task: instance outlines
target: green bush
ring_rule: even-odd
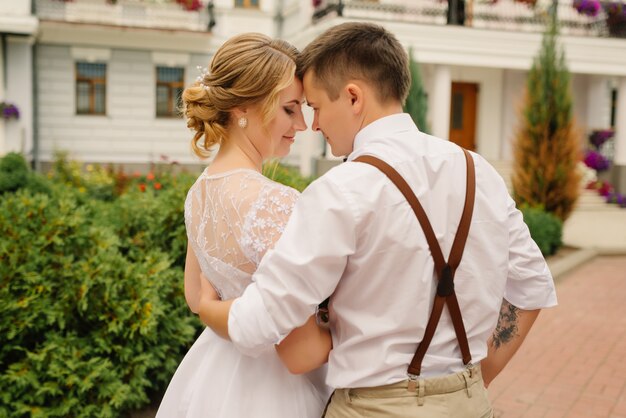
[[[305,177],[301,175],[297,168],[292,167],[281,164],[275,161],[267,163],[263,166],[263,174],[267,177],[282,184],[289,186],[301,192],[314,180],[312,177]]]
[[[67,153],[58,151],[55,155],[55,159],[48,176],[55,184],[64,186],[70,188],[80,202],[83,203],[93,199],[105,201],[112,201],[117,197],[116,190],[115,177],[110,171],[98,165],[87,165],[83,171],[83,166],[79,161],[70,160]]]
[[[552,21],[543,37],[542,46],[528,74],[524,106],[521,110],[520,121],[513,143],[513,152],[514,156],[512,181],[514,198],[518,205],[524,204],[533,207],[540,206],[546,211],[554,214],[564,222],[572,212],[580,193],[580,173],[577,166],[581,158],[580,146],[582,139],[573,117],[570,78],[563,49],[559,46],[556,23]]]
[[[25,188],[37,193],[51,194],[51,187],[48,181],[37,173],[32,173],[26,161],[22,155],[17,153],[9,153],[0,159],[0,194],[15,192],[20,189]]]
[[[135,259],[145,252],[155,248],[168,254],[174,265],[180,268],[184,268],[187,240],[184,221],[184,201],[188,190],[196,177],[182,174],[171,180],[171,186],[166,189],[156,190],[149,188],[144,192],[131,187],[128,192],[120,197],[110,205],[102,209],[101,214],[104,222],[112,227],[121,240],[120,247],[131,259]]]
[[[181,265],[174,266],[170,254],[158,245],[151,245],[130,255],[124,237],[117,236],[118,228],[99,215],[105,202],[81,205],[71,194],[60,194],[53,197],[24,190],[7,195],[0,201],[0,306],[0,334],[3,340],[0,346],[0,417],[116,417],[128,410],[148,404],[150,392],[163,390],[196,333],[197,321],[185,306]],[[136,214],[136,225],[154,226]],[[114,216],[118,207],[108,208],[108,216]]]
[[[533,239],[537,244],[544,256],[553,255],[562,245],[562,221],[554,215],[545,211],[539,207],[523,207],[521,210],[524,220],[528,227],[531,235]]]
[[[23,187],[27,184],[30,171],[25,159],[20,154],[14,153],[10,153],[0,159],[0,194],[7,192],[13,192]]]
[[[186,306],[183,289],[183,273],[187,242],[183,215],[185,195],[197,176],[185,172],[173,176],[171,166],[161,165],[146,175],[127,176],[123,171],[82,165],[60,154],[47,178],[31,171],[22,156],[10,154],[0,161],[0,272],[0,417],[117,417],[149,403],[151,395],[163,392],[180,361],[202,327]],[[295,169],[276,164],[266,166],[266,176],[302,191],[312,179],[302,177]]]

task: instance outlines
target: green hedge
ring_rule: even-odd
[[[150,398],[163,392],[180,361],[203,327],[186,306],[183,288],[183,272],[186,249],[186,238],[183,213],[185,194],[198,175],[182,173],[175,175],[163,165],[147,175],[127,175],[123,171],[82,165],[59,154],[52,171],[46,176],[31,172],[22,156],[10,153],[0,161],[0,417],[120,417],[151,402]],[[280,166],[270,166],[275,179],[302,190],[311,180],[300,177],[296,170]]]
[[[48,184],[43,177],[27,171],[25,177],[14,172],[23,168],[16,165],[0,174],[0,183],[13,185],[0,198],[0,333],[0,417],[116,417],[147,404],[152,393],[162,392],[201,326],[185,305],[182,275],[186,241],[183,219],[184,196],[192,180],[190,176],[175,188],[143,193],[131,192],[114,201],[98,200],[62,182]],[[32,178],[49,187],[50,193],[37,193],[24,178]]]
[[[280,164],[277,160],[264,164],[263,169],[263,174],[267,177],[275,181],[293,188],[301,192],[315,179],[312,177],[305,177],[300,174],[297,168]]]
[[[0,352],[0,416],[71,416],[114,417],[122,411],[147,403],[150,390],[159,390],[166,384],[184,351],[195,335],[195,321],[184,304],[181,267],[173,265],[169,254],[156,247],[131,256],[125,253],[124,242],[110,226],[100,223],[92,208],[78,205],[74,199],[62,197],[55,201],[45,195],[20,191],[0,201],[0,235],[6,238],[0,244],[0,335],[5,336]]]
[[[544,256],[553,255],[562,245],[562,221],[554,215],[545,211],[539,207],[522,207],[521,210],[524,220],[528,227],[532,237],[537,244]]]
[[[6,193],[14,192],[22,188],[26,188],[35,192],[49,194],[51,193],[51,186],[44,178],[31,172],[26,161],[22,155],[15,153],[9,153],[0,159],[0,196]]]

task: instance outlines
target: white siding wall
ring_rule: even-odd
[[[581,129],[581,133],[586,133],[588,128],[587,122],[588,118],[589,88],[589,76],[582,74],[572,74],[570,80],[570,89],[572,101],[572,116],[576,127]],[[586,144],[586,140],[581,140],[585,142]],[[586,135],[583,135],[586,139]]]
[[[453,82],[477,83],[479,88],[477,105],[476,110],[476,142],[477,152],[489,160],[496,160],[499,158],[502,139],[499,134],[501,130],[502,110],[502,102],[501,93],[503,76],[501,69],[470,67],[453,67],[451,73]]]
[[[173,160],[185,163],[198,161],[190,151],[189,142],[191,135],[182,118],[155,118],[155,66],[163,63],[154,63],[152,51],[111,50],[107,66],[106,103],[106,116],[75,115],[75,60],[69,46],[41,45],[38,51],[39,106],[41,157],[44,161],[50,160],[55,150],[69,150],[73,157],[83,161],[104,162],[157,162],[162,154]],[[196,65],[206,66],[210,56],[191,54],[185,69],[186,85],[192,83],[198,75]]]
[[[24,36],[7,36],[7,47],[6,100],[16,105],[20,112],[19,120],[8,121],[5,125],[6,129],[5,144],[4,152],[23,152],[28,159],[32,157],[33,97],[32,96],[33,89],[32,82],[32,38]]]
[[[586,125],[590,130],[599,129],[604,129],[610,126],[611,106],[611,89],[609,77],[593,75],[588,75],[589,81],[587,108],[587,114]]]
[[[524,103],[526,84],[526,72],[518,70],[504,70],[503,76],[502,103],[503,110],[502,114],[501,137],[502,144],[500,153],[499,160],[509,161],[513,161],[512,145],[516,130],[518,127],[520,115],[520,110]]]

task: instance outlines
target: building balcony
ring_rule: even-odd
[[[8,1],[0,2],[0,33],[6,34],[29,35],[36,33],[38,25],[37,19],[31,15],[30,0],[14,0]]]
[[[456,25],[475,28],[522,32],[544,32],[552,1],[548,0],[499,0],[495,1],[483,0],[320,0],[315,10],[314,20],[324,19],[328,15],[335,15],[339,14],[347,19],[361,19],[439,25],[449,25],[456,21]],[[607,13],[605,9],[601,7],[597,15],[592,17],[581,14],[572,7],[572,0],[557,0],[557,16],[561,35],[626,38],[626,21],[626,5],[622,12],[625,17],[616,24]],[[457,4],[455,18],[449,10],[448,4]]]
[[[36,14],[39,20],[72,23],[102,25],[123,27],[189,31],[198,32],[205,32],[209,30],[210,17],[207,8],[202,8],[197,11],[189,11],[173,1],[119,0],[115,1],[105,0],[74,0],[70,1],[58,0],[35,0]]]

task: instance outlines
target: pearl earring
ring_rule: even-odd
[[[248,122],[247,118],[242,116],[238,120],[238,126],[243,129],[247,127],[248,123]]]

